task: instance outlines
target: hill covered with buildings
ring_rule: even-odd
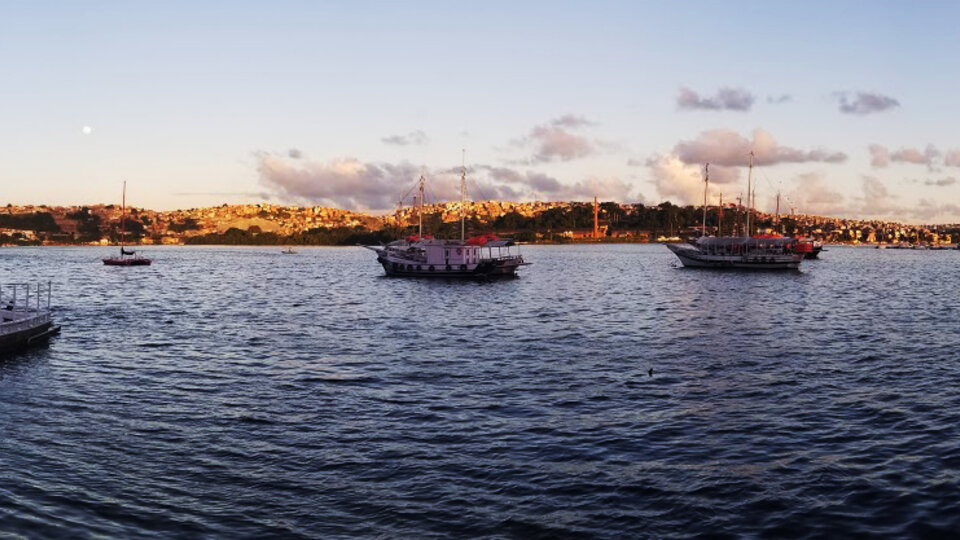
[[[163,211],[128,207],[124,233],[128,243],[153,244],[250,244],[349,245],[359,242],[387,241],[415,232],[420,219],[415,208],[406,208],[392,214],[378,215],[321,206],[303,207],[261,203]],[[660,241],[699,233],[702,225],[702,207],[674,205],[668,202],[655,205],[579,202],[533,202],[479,201],[466,203],[463,208],[468,234],[492,232],[529,242],[600,241]],[[0,244],[101,245],[119,242],[121,209],[118,205],[65,206],[17,206],[10,204],[0,208]],[[772,230],[814,238],[827,242],[906,242],[955,243],[960,241],[960,225],[920,226],[889,222],[802,215],[777,216],[754,212],[755,231]],[[441,237],[459,237],[461,209],[459,201],[425,206],[423,219],[425,232]],[[722,209],[709,207],[707,225],[708,234],[733,234],[742,232],[744,210],[730,204]]]

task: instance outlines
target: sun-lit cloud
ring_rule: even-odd
[[[926,186],[942,187],[946,187],[954,185],[957,183],[957,179],[954,177],[943,177],[945,178],[933,179],[928,179],[923,182]]]
[[[809,172],[800,174],[792,179],[793,187],[784,194],[785,208],[801,213],[820,215],[840,215],[847,210],[847,197],[835,188],[834,183],[828,181],[825,175],[821,172]]]
[[[897,99],[877,93],[865,92],[854,92],[840,91],[834,93],[834,97],[838,100],[840,112],[847,114],[864,115],[885,111],[901,106]]]
[[[667,155],[656,155],[650,158],[647,163],[651,175],[650,179],[662,200],[669,200],[677,204],[702,204],[704,188],[704,172],[700,166],[687,164],[675,155],[669,154]],[[709,191],[708,197],[715,197],[719,191],[715,184]]]
[[[594,155],[609,147],[609,143],[592,138],[582,133],[583,129],[597,124],[581,116],[566,114],[545,123],[534,126],[526,136],[514,140],[510,142],[511,149],[532,152],[531,156],[521,159],[509,159],[506,163],[526,165],[553,162],[566,162]]]
[[[311,161],[278,154],[261,152],[255,154],[260,181],[269,197],[290,203],[332,206],[348,209],[380,212],[392,209],[401,198],[409,205],[413,186],[421,174],[427,175],[427,201],[452,201],[460,198],[461,167],[426,169],[409,163],[365,162],[355,158],[342,158],[325,161]],[[473,199],[516,201],[565,201],[588,200],[596,196],[606,200],[633,202],[643,199],[632,184],[617,177],[590,176],[573,182],[565,182],[540,171],[476,164],[467,171],[468,191]]]
[[[755,129],[751,140],[734,131],[725,129],[703,131],[696,139],[678,142],[672,151],[685,163],[690,164],[709,163],[724,166],[745,166],[749,164],[751,150],[754,154],[754,163],[758,165],[773,165],[781,163],[795,163],[814,162],[837,163],[844,162],[848,158],[843,152],[820,149],[803,150],[781,145],[766,130]]]
[[[404,135],[393,135],[381,138],[381,141],[386,144],[402,146],[419,146],[427,144],[428,138],[424,132],[420,130],[416,130]]]
[[[406,162],[396,164],[384,163],[366,163],[354,158],[343,158],[322,162],[293,160],[267,153],[258,153],[258,168],[260,183],[279,199],[291,202],[330,205],[348,209],[367,210],[379,210],[391,208],[396,203],[404,188],[419,176],[420,168]]]
[[[719,89],[714,96],[701,95],[697,92],[687,87],[681,87],[675,102],[679,110],[718,110],[749,111],[755,100],[754,95],[745,89],[725,87]]]
[[[929,168],[933,168],[941,154],[939,150],[932,145],[929,145],[923,150],[915,148],[902,148],[892,152],[885,146],[877,144],[872,144],[868,146],[871,157],[871,166],[880,168],[886,167],[892,162],[924,165]]]
[[[945,152],[943,162],[943,166],[954,167],[960,167],[960,149],[953,149]]]

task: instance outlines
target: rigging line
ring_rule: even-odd
[[[487,196],[487,195],[484,191],[480,186],[479,182],[475,180],[470,180],[470,182],[473,182],[474,186],[475,186],[477,191],[481,196],[483,200],[488,200],[486,201],[494,200]]]
[[[414,182],[412,186],[407,191],[399,200],[404,201],[402,200],[406,200],[417,187],[419,182],[419,178],[418,180]]]

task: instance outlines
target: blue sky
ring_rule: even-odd
[[[114,200],[125,178],[133,204],[157,208],[178,208],[265,200],[379,209],[394,203],[421,172],[427,172],[438,198],[452,194],[462,148],[466,148],[473,196],[555,200],[601,198],[627,202],[694,201],[703,160],[716,160],[712,200],[722,192],[727,200],[745,191],[745,154],[752,148],[758,156],[758,201],[765,207],[779,188],[797,211],[927,222],[960,221],[960,151],[956,94],[960,43],[957,5],[880,2],[241,2],[0,2],[0,175],[7,203],[81,204]],[[840,111],[844,95],[850,112]]]

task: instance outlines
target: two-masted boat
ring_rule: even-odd
[[[707,192],[709,181],[709,165],[705,168],[704,213],[703,235],[691,244],[668,244],[667,246],[678,258],[684,267],[701,268],[778,270],[798,269],[806,254],[813,246],[793,238],[782,237],[778,235],[765,235],[753,237],[750,234],[750,216],[753,206],[749,203],[751,190],[753,161],[753,154],[751,151],[748,178],[748,202],[746,214],[745,236],[715,237],[706,236]]]
[[[104,265],[115,266],[145,266],[151,264],[151,259],[138,255],[135,250],[128,250],[125,246],[125,189],[126,183],[124,180],[122,192],[122,202],[120,244],[120,255],[117,257],[110,257],[102,259]]]
[[[11,284],[0,285],[0,353],[5,353],[29,346],[46,342],[50,337],[60,332],[60,326],[54,324],[50,308],[52,284],[45,285]]]
[[[778,238],[728,237],[701,237],[693,244],[671,244],[667,246],[679,259],[684,267],[709,268],[757,269],[769,270],[788,269],[798,269],[805,255],[797,251],[799,243],[796,239],[784,237]]]
[[[490,277],[514,276],[519,268],[528,264],[519,253],[512,251],[515,245],[513,240],[500,238],[492,234],[481,235],[465,238],[465,204],[466,186],[464,169],[461,180],[461,239],[439,239],[423,234],[423,204],[426,180],[421,176],[419,182],[418,211],[419,233],[381,246],[362,246],[377,253],[377,258],[387,276],[437,278]]]

